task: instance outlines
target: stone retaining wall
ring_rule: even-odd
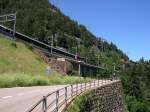
[[[84,107],[85,107],[83,111],[86,112],[127,112],[126,107],[124,101],[124,97],[122,89],[122,85],[121,82],[118,82],[114,83],[110,85],[105,86],[97,88],[96,90],[92,91],[90,95],[86,97],[88,98],[84,104],[85,104]]]

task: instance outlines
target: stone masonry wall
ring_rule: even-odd
[[[122,86],[121,82],[117,82],[113,83],[113,84],[101,87],[98,88],[92,92],[91,93],[87,98],[88,98],[85,103],[84,108],[82,111],[87,112],[127,112],[126,109],[125,102],[124,104],[124,99],[123,95]]]

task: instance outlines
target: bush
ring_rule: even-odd
[[[17,46],[16,42],[12,42],[11,45],[12,47],[17,48]]]

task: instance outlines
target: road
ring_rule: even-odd
[[[67,85],[60,85],[56,86],[46,86],[40,87],[42,86],[34,87],[22,87],[8,88],[0,89],[0,112],[23,112],[30,108],[30,107],[38,101],[45,95],[49,93],[57,90],[66,86]]]
[[[59,89],[66,87],[68,85],[57,85],[55,86],[44,86],[28,87],[22,87],[8,88],[0,89],[0,112],[24,112],[28,110],[31,106],[35,104],[46,95],[49,93],[53,92]],[[113,81],[107,80],[104,84],[101,79],[99,87],[100,86],[105,85],[115,82]],[[49,96],[48,102],[50,102],[54,100],[56,95],[54,93],[50,98]],[[71,88],[68,88],[68,97],[70,93],[71,92]],[[60,96],[64,93],[64,89],[63,88],[61,92],[60,90]],[[36,110],[33,112],[38,112],[40,107],[41,110],[41,106]],[[78,88],[80,89],[81,87],[80,83]],[[76,88],[76,85],[73,85],[74,88]],[[83,83],[83,88],[85,87]],[[93,86],[94,88],[94,84],[93,82]],[[86,85],[89,86],[89,84]],[[78,91],[79,93],[81,92],[79,91]],[[62,99],[64,99],[63,97]],[[61,102],[60,100],[59,102]],[[54,105],[53,107],[55,107]],[[60,99],[61,101],[61,98]]]

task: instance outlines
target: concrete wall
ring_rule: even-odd
[[[127,112],[126,107],[124,102],[124,98],[123,95],[121,82],[117,82],[115,83],[95,89],[97,90],[92,91],[90,95],[86,97],[88,98],[84,104],[85,104],[84,106],[84,110],[81,111],[88,112]]]

